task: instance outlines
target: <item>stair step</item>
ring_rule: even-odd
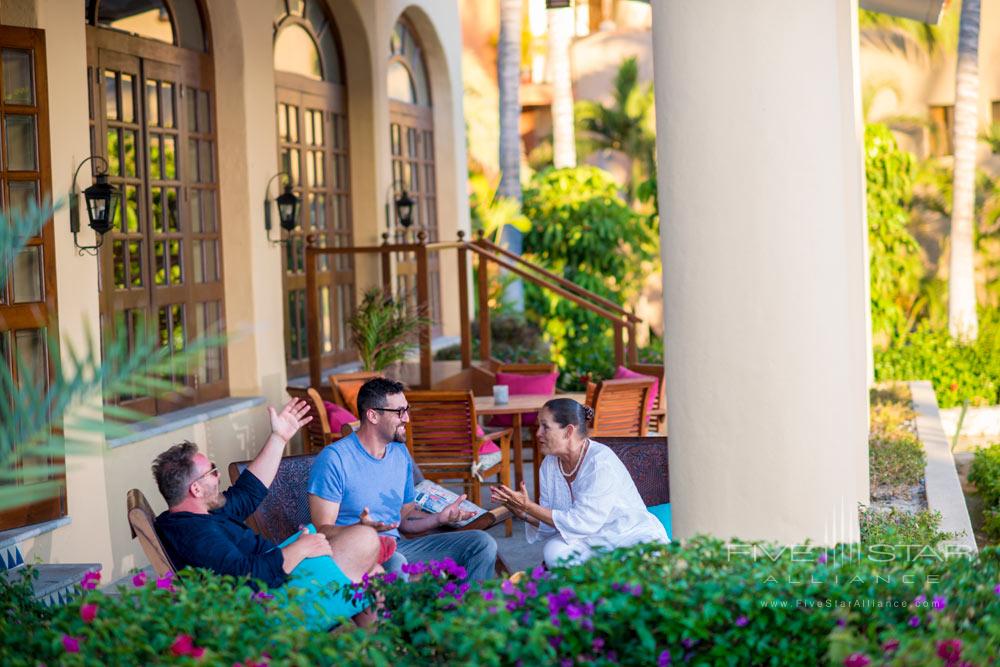
[[[94,563],[86,564],[45,564],[32,566],[40,575],[33,582],[34,597],[49,606],[64,604],[77,592],[77,587],[86,572],[100,570],[102,565]],[[0,573],[10,581],[18,581],[28,569],[21,567],[14,570]]]

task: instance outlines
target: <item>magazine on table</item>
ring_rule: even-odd
[[[459,495],[430,480],[424,479],[415,488],[416,495],[415,501],[420,508],[429,513],[438,513],[457,500]],[[470,523],[486,513],[484,509],[466,499],[460,506],[461,510],[474,512],[473,516],[463,521],[456,522],[450,525],[462,527]]]

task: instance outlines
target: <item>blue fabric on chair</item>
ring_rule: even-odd
[[[665,503],[648,507],[648,511],[654,515],[663,525],[666,530],[668,537],[673,541],[671,522],[671,503]]]
[[[326,631],[364,610],[362,604],[344,599],[341,587],[351,583],[350,579],[344,574],[334,560],[327,556],[305,558],[292,572],[286,584],[273,592],[284,605],[288,603],[287,597],[283,592],[293,587],[301,590],[300,594],[295,597],[295,602],[300,605],[305,613],[305,620],[308,627],[313,630]],[[300,532],[296,532],[277,547],[284,548],[298,539]],[[309,533],[316,533],[315,528],[311,523],[306,526]]]

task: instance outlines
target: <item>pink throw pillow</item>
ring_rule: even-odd
[[[509,386],[509,395],[554,395],[559,373],[555,372],[548,374],[532,375],[498,372],[496,376],[495,384]],[[490,426],[507,427],[513,426],[513,415],[495,415],[490,422]],[[533,426],[537,421],[537,414],[530,413],[522,416],[522,426]]]
[[[326,409],[331,432],[336,435],[340,433],[343,426],[352,422],[357,421],[357,417],[344,407],[328,401],[324,401],[324,405]]]
[[[617,369],[613,379],[648,379],[655,380],[649,393],[647,402],[649,412],[654,409],[659,391],[659,387],[660,383],[659,379],[654,376],[642,374],[620,365]]]

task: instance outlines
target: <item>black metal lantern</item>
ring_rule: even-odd
[[[409,228],[413,222],[413,209],[415,202],[409,195],[405,188],[404,188],[399,196],[395,198],[394,203],[397,219],[400,225],[405,229]]]
[[[280,223],[281,227],[290,233],[297,225],[297,215],[300,202],[299,198],[294,195],[290,184],[286,184],[283,194],[276,198]]]
[[[90,156],[81,162],[74,174],[70,198],[70,226],[79,255],[87,252],[93,255],[102,246],[104,235],[113,229],[121,197],[120,191],[108,182],[106,159],[99,156]],[[79,202],[79,193],[76,182],[77,176],[83,165],[91,159],[103,163],[101,170],[95,174],[95,183],[83,190],[90,228],[97,234],[98,240],[95,245],[81,246],[77,240],[80,229]]]
[[[270,184],[280,176],[285,176],[287,180],[282,194],[276,198],[280,226],[289,234],[298,226],[298,211],[300,204],[300,200],[293,192],[288,172],[280,172],[271,177],[267,184],[264,205],[264,221],[268,241],[276,245],[287,245],[290,241],[286,239],[271,239],[272,219],[272,201],[269,194]]]

